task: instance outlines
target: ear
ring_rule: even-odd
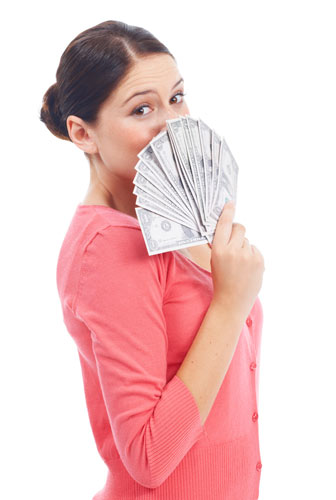
[[[66,120],[66,124],[68,131],[69,136],[74,144],[83,151],[89,154],[93,154],[98,152],[98,149],[93,137],[92,129],[89,130],[87,125],[85,121],[78,117],[74,115],[69,115]]]

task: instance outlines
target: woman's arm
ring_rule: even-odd
[[[186,385],[194,397],[200,412],[202,425],[203,425],[212,407],[223,381],[232,359],[246,318],[237,312],[213,301],[212,301],[204,318],[200,328],[185,358],[176,374]]]

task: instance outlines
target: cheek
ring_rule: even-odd
[[[155,134],[143,124],[128,125],[123,127],[119,127],[113,136],[113,148],[109,147],[107,162],[119,176],[133,180],[136,173],[134,168],[139,160],[137,154],[148,144]]]
[[[134,124],[136,125],[128,126],[118,130],[118,144],[121,150],[123,150],[123,154],[130,158],[130,157],[134,157],[146,146],[153,136],[147,128],[142,124]]]
[[[134,127],[132,132],[129,137],[129,145],[131,153],[137,155],[150,141],[154,137],[155,133],[147,126],[147,128],[144,124],[140,125]]]

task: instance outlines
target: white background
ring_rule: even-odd
[[[54,81],[61,54],[73,38],[82,31],[110,18],[144,27],[162,41],[175,56],[184,81],[191,116],[200,117],[224,136],[239,166],[238,191],[235,221],[245,225],[247,238],[263,252],[266,270],[259,297],[263,305],[264,319],[260,375],[259,427],[262,464],[259,500],[336,499],[335,472],[336,379],[335,206],[336,29],[335,2],[322,0],[208,1],[197,4],[177,1],[17,2],[2,8],[1,51],[1,280],[2,295],[1,334],[1,499],[88,500],[104,485],[107,470],[96,449],[87,414],[77,348],[64,326],[56,284],[56,264],[58,253],[75,208],[82,201],[89,183],[89,166],[82,152],[74,144],[55,138],[38,118],[43,94]]]

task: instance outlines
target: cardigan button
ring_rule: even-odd
[[[249,328],[252,324],[252,320],[249,316],[246,320],[246,323]]]
[[[259,473],[262,467],[262,463],[260,462],[258,462],[256,466],[256,469]]]
[[[253,361],[250,365],[250,370],[252,370],[252,371],[256,369],[257,364],[254,362]]]
[[[253,423],[254,422],[258,419],[258,413],[256,412],[254,412],[252,416]]]

